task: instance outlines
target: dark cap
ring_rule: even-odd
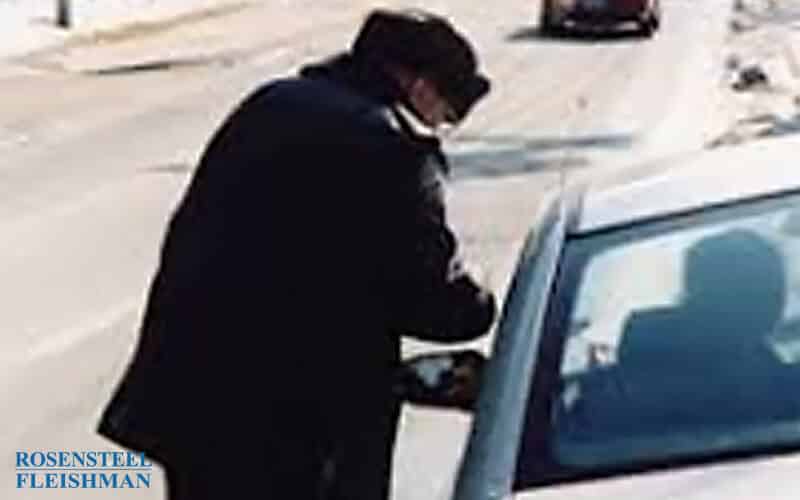
[[[397,11],[375,10],[367,18],[353,43],[352,52],[356,59],[372,64],[393,64],[401,66],[431,80],[456,113],[459,121],[464,118],[475,103],[489,92],[490,84],[488,78],[478,72],[477,58],[468,41],[445,18],[420,10]]]

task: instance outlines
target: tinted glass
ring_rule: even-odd
[[[548,363],[540,363],[522,448],[518,480],[523,487],[549,475],[568,477],[654,464],[678,463],[687,458],[710,457],[800,443],[800,210],[798,197],[785,197],[701,213],[590,236],[568,242],[557,295],[558,307],[551,308],[549,343],[541,355],[557,355],[550,378],[545,372]]]

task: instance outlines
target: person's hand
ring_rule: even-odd
[[[456,355],[456,360],[455,365],[450,372],[450,378],[447,390],[445,392],[446,397],[452,402],[453,406],[466,410],[470,410],[474,409],[480,390],[484,367],[486,361],[485,357],[476,351],[464,351]]]
[[[468,350],[420,356],[405,362],[395,390],[397,395],[404,400],[418,405],[458,409],[469,411],[473,409],[479,393],[486,359],[481,353],[473,350]]]

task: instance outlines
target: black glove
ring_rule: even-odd
[[[473,350],[458,351],[418,356],[405,361],[400,371],[395,388],[396,395],[405,401],[424,406],[459,409],[465,411],[473,410],[479,391],[486,359],[480,352]]]

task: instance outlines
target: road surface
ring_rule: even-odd
[[[274,21],[267,1],[244,16],[217,19],[202,25],[209,43],[227,36],[234,49],[193,59],[165,53],[161,72],[115,67],[114,45],[84,46],[0,64],[0,304],[0,407],[4,409],[0,434],[0,499],[91,499],[112,498],[151,499],[162,498],[160,472],[149,490],[16,490],[13,453],[19,450],[113,449],[112,445],[93,434],[94,422],[130,355],[139,316],[165,224],[208,137],[233,104],[266,78],[290,73],[300,62],[330,53],[348,42],[368,2],[282,2],[287,21]],[[464,255],[482,269],[480,273],[501,296],[505,290],[521,241],[533,221],[544,192],[562,181],[615,168],[636,168],[636,164],[698,148],[708,139],[729,1],[664,0],[664,29],[652,41],[629,36],[543,39],[533,29],[538,7],[528,0],[511,0],[500,5],[476,0],[440,0],[425,3],[428,8],[449,14],[475,41],[496,89],[447,145],[455,166],[449,212],[464,244]],[[397,453],[394,495],[397,500],[438,498],[446,491],[448,475],[456,465],[468,420],[466,416],[410,409],[405,412]],[[161,40],[180,47],[180,40],[163,31],[138,42],[134,35],[125,41],[131,53]],[[273,20],[281,36],[262,28]],[[429,347],[408,342],[407,353]]]

